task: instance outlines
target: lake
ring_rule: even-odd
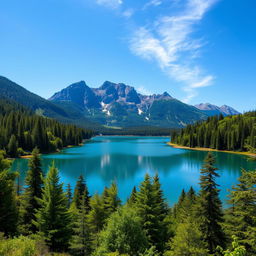
[[[153,175],[158,172],[165,197],[171,206],[176,202],[183,188],[187,191],[192,185],[197,192],[199,188],[200,169],[207,152],[173,148],[166,144],[170,139],[166,137],[141,137],[119,136],[102,136],[93,138],[81,147],[68,148],[58,153],[42,155],[42,165],[45,173],[53,160],[56,166],[60,171],[61,181],[65,184],[70,183],[73,189],[79,175],[83,174],[86,179],[90,194],[101,193],[105,186],[109,186],[112,181],[116,181],[119,189],[119,196],[123,202],[128,198],[134,185],[138,186],[143,179],[146,173]],[[216,165],[219,169],[220,176],[217,180],[221,190],[220,195],[225,206],[226,200],[227,190],[236,184],[242,168],[249,170],[256,169],[256,161],[248,161],[247,156],[220,152],[214,152],[216,159]],[[28,159],[16,159],[13,164],[12,169],[20,171],[21,175],[21,180],[23,183],[27,167]]]

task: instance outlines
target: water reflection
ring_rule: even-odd
[[[44,155],[42,163],[43,169],[46,172],[53,160],[56,166],[60,170],[61,178],[64,183],[70,183],[74,186],[78,176],[82,174],[86,177],[87,183],[91,193],[100,192],[115,179],[119,186],[119,194],[121,199],[124,200],[128,197],[131,190],[134,185],[138,185],[143,179],[146,172],[152,174],[159,173],[164,192],[166,197],[171,204],[175,202],[183,188],[188,189],[193,185],[197,191],[199,188],[198,184],[202,162],[208,152],[204,152],[170,148],[166,143],[169,138],[145,137],[96,137],[84,146],[80,147],[66,149],[62,152],[57,154]],[[236,181],[242,167],[246,169],[256,169],[255,162],[248,162],[246,157],[239,155],[223,153],[214,153],[217,158],[216,166],[220,169],[221,175],[217,182],[221,185],[221,196],[224,201],[228,190]],[[14,161],[12,169],[20,171],[22,180],[27,169],[27,159],[19,159]]]

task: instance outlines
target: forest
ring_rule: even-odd
[[[220,191],[216,182],[220,172],[215,166],[215,156],[210,152],[206,157],[200,172],[200,190],[197,194],[192,187],[187,191],[182,190],[178,202],[171,208],[164,197],[161,187],[161,183],[157,174],[153,178],[146,174],[144,179],[138,187],[134,187],[129,198],[126,202],[121,202],[118,196],[118,187],[115,182],[105,188],[102,194],[90,194],[83,176],[79,176],[74,189],[69,184],[63,185],[60,180],[59,172],[53,162],[46,175],[42,171],[40,154],[37,148],[33,151],[32,157],[29,161],[24,188],[18,187],[16,181],[18,174],[9,170],[11,161],[0,154],[0,256],[8,256],[67,255],[82,256],[208,256],[212,255],[235,256],[252,256],[256,254],[256,171],[247,171],[243,170],[238,182],[229,193],[229,208],[223,209],[219,196]]]
[[[2,99],[0,102],[0,150],[2,150],[10,157],[16,157],[29,154],[36,146],[42,153],[53,152],[69,145],[79,145],[85,139],[89,139],[93,135],[92,131],[83,129],[69,124],[62,124],[55,120],[38,115],[11,101]]]
[[[201,147],[222,150],[235,151],[256,153],[256,111],[252,111],[244,114],[232,116],[223,117],[222,115],[210,117],[204,122],[198,122],[193,125],[189,125],[185,128],[178,132],[174,130],[171,135],[171,141],[176,144],[193,148],[194,147]]]

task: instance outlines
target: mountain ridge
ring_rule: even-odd
[[[65,123],[71,123],[86,128],[94,128],[98,131],[106,129],[122,129],[132,127],[148,127],[171,128],[180,128],[198,121],[207,119],[210,112],[198,109],[194,106],[186,104],[172,97],[169,93],[165,92],[161,94],[145,95],[138,93],[134,87],[121,83],[114,83],[106,80],[99,88],[91,88],[83,81],[76,82],[57,92],[48,100],[28,91],[23,87],[0,75],[0,98],[4,98],[12,100],[26,107],[40,115],[53,118]],[[222,111],[230,111],[230,107],[223,105]]]
[[[210,116],[215,115],[223,114],[225,116],[229,115],[233,115],[242,114],[233,108],[227,105],[223,105],[219,107],[219,106],[209,103],[201,103],[194,106],[197,108],[203,111]]]
[[[174,98],[166,92],[161,94],[145,95],[138,93],[134,87],[121,83],[114,83],[106,80],[102,85],[97,88],[91,88],[83,81],[72,84],[53,95],[49,100],[56,103],[71,103],[81,107],[84,114],[87,118],[91,118],[95,121],[107,126],[123,127],[128,126],[152,126],[175,127],[183,127],[187,124],[206,119],[207,115],[193,106],[184,103]],[[88,104],[93,101],[95,105]],[[75,93],[80,90],[81,93]]]

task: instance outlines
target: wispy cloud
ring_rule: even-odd
[[[143,86],[139,86],[141,87],[136,88],[137,92],[141,93],[140,94],[146,95],[150,95],[154,94]]]
[[[162,0],[152,0],[148,2],[144,5],[143,10],[144,10],[151,6],[158,6],[162,4]]]
[[[113,9],[114,9],[118,8],[121,4],[122,6],[123,1],[121,0],[96,0],[96,2],[99,6],[100,5]]]
[[[132,17],[133,13],[134,15],[134,9],[130,8],[125,10],[122,12],[122,14],[125,18],[129,18]]]
[[[137,55],[143,58],[156,61],[162,70],[168,74],[173,79],[183,84],[183,90],[187,93],[187,97],[183,100],[187,101],[187,102],[196,96],[198,88],[209,86],[215,78],[211,75],[206,75],[202,68],[195,63],[195,58],[203,44],[201,39],[194,39],[192,35],[195,29],[195,25],[199,23],[203,18],[205,14],[213,5],[218,0],[187,0],[184,9],[177,14],[168,16],[164,16],[153,22],[150,27],[146,26],[138,28],[135,32],[130,42],[131,50]],[[156,3],[159,1],[152,1],[148,3],[154,2]]]

